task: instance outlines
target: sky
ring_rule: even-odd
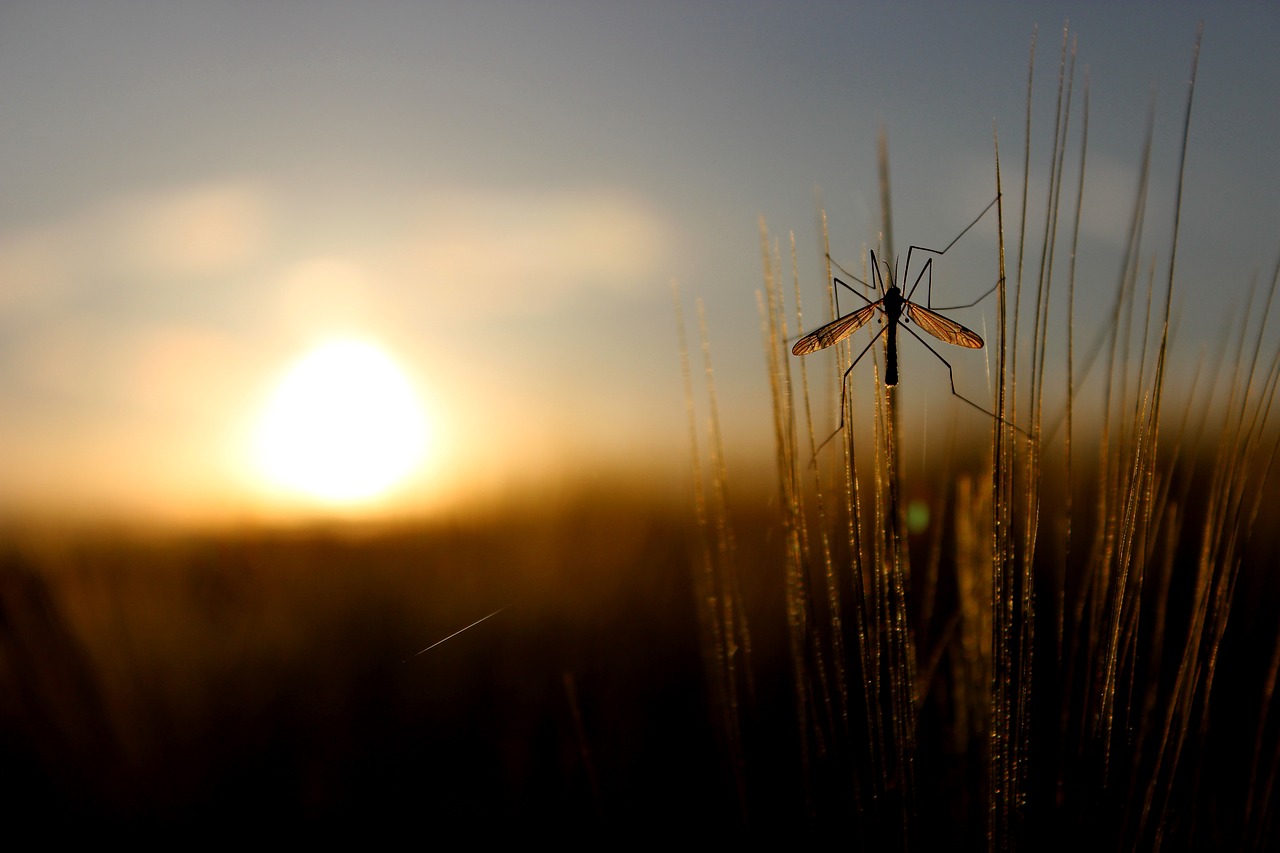
[[[320,495],[269,480],[261,457],[265,421],[307,354],[340,340],[374,347],[418,408],[403,417],[422,438],[411,471],[368,506],[414,515],[583,480],[641,476],[678,484],[690,453],[671,283],[677,283],[686,322],[695,336],[694,301],[702,301],[730,452],[767,453],[772,427],[756,297],[763,285],[760,220],[785,260],[794,233],[803,298],[813,313],[827,302],[816,211],[826,209],[834,256],[855,267],[879,233],[877,136],[887,134],[897,243],[942,247],[994,198],[993,132],[999,132],[1008,224],[1020,196],[1030,48],[1036,32],[1030,201],[1043,207],[1063,26],[1076,44],[1077,99],[1070,118],[1071,169],[1079,158],[1080,93],[1088,67],[1090,115],[1075,308],[1083,328],[1103,315],[1115,290],[1152,102],[1155,116],[1145,249],[1160,281],[1167,275],[1182,124],[1197,23],[1205,22],[1188,150],[1176,271],[1180,372],[1241,312],[1250,280],[1268,281],[1280,250],[1280,7],[1270,4],[567,2],[26,2],[5,0],[0,22],[0,511],[178,519],[270,517],[324,505]],[[995,220],[989,215],[935,266],[935,306],[967,303],[994,282]],[[942,365],[913,359],[902,366],[925,420],[947,385]],[[981,354],[952,356],[957,385],[981,397],[988,367]],[[293,412],[299,439],[354,408],[334,392],[331,409]],[[953,316],[986,336],[994,323],[990,300]]]

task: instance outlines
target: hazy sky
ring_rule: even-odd
[[[830,215],[834,253],[852,263],[877,234],[876,136],[883,125],[889,136],[897,242],[946,244],[994,197],[992,130],[999,129],[1007,199],[1019,194],[1030,40],[1038,23],[1031,198],[1043,197],[1063,22],[1078,40],[1077,81],[1090,76],[1089,147],[1076,306],[1085,319],[1111,300],[1137,182],[1147,109],[1155,94],[1155,141],[1145,249],[1165,273],[1182,117],[1197,21],[1206,22],[1190,142],[1177,271],[1186,352],[1219,334],[1223,313],[1238,309],[1251,276],[1268,279],[1280,249],[1280,8],[1274,4],[357,2],[7,2],[0,20],[0,504],[183,514],[255,512],[265,498],[246,450],[277,379],[306,350],[335,336],[369,339],[395,357],[423,397],[434,432],[432,461],[401,495],[414,507],[552,478],[686,464],[688,448],[670,282],[679,281],[691,325],[693,299],[704,299],[731,445],[767,444],[771,427],[755,297],[762,284],[758,221],[762,215],[783,249],[794,230],[810,312],[826,300],[817,251],[816,191]],[[974,297],[993,282],[934,278],[948,305]],[[994,221],[989,218],[955,250],[994,255]],[[956,358],[957,384],[983,392],[985,365]],[[962,319],[979,331],[993,323],[990,305]],[[942,366],[920,362],[932,379],[912,387],[937,389]]]

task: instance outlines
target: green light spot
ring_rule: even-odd
[[[907,526],[910,533],[919,533],[927,529],[930,517],[928,505],[924,500],[913,500],[908,503],[907,514]]]

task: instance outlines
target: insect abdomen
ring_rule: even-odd
[[[886,362],[884,383],[885,387],[894,387],[898,382],[897,348],[896,343],[897,322],[890,322],[887,329],[886,350]]]

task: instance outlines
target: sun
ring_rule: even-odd
[[[367,341],[349,339],[326,342],[301,357],[281,378],[263,413],[255,438],[258,471],[273,486],[329,504],[354,504],[377,499],[417,470],[423,463],[432,437],[421,397],[401,366],[382,348]]]

